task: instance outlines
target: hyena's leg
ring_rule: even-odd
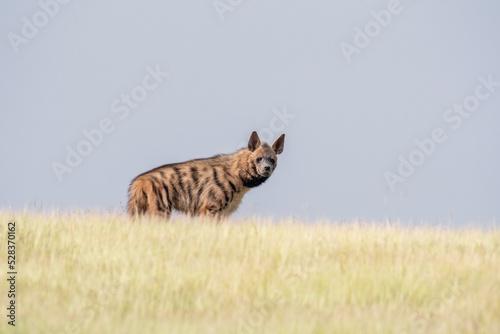
[[[212,219],[219,220],[221,216],[220,214],[221,210],[216,203],[206,203],[201,206],[199,210],[199,213],[201,217],[211,218]]]
[[[168,188],[155,177],[151,177],[147,187],[145,193],[147,197],[148,209],[147,213],[161,217],[167,219],[171,218],[172,207],[169,195]]]
[[[229,198],[227,193],[220,186],[216,185],[212,185],[204,190],[200,199],[201,206],[198,212],[199,215],[216,219],[220,219],[224,210],[228,206],[229,202]]]

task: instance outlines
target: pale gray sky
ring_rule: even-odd
[[[432,223],[475,224],[485,226],[500,218],[500,3],[495,0],[461,1],[294,1],[207,0],[203,1],[69,1],[44,0],[16,2],[0,1],[0,108],[0,207],[17,209],[43,203],[43,208],[119,210],[126,202],[128,182],[138,174],[162,164],[232,152],[256,130],[265,138],[277,138],[282,131],[287,135],[284,153],[280,156],[278,169],[269,181],[248,193],[236,217],[253,215],[339,220],[359,218],[378,221],[386,219]]]

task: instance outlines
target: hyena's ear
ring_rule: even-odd
[[[275,152],[278,155],[282,153],[284,148],[284,146],[285,134],[283,134],[273,143],[272,148]]]
[[[248,144],[248,149],[252,152],[256,150],[261,144],[261,142],[257,132],[253,131],[250,137]]]

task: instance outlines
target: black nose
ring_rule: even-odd
[[[270,166],[265,166],[265,170],[266,172],[270,171]]]

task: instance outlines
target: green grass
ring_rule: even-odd
[[[17,317],[15,329],[7,325],[6,311],[8,285],[5,279],[0,280],[0,299],[3,312],[0,333],[317,333],[500,333],[500,234],[497,230],[483,231],[473,229],[458,231],[425,227],[413,228],[355,223],[341,224],[330,223],[312,224],[283,221],[251,220],[219,223],[179,218],[171,222],[144,219],[136,222],[120,215],[50,215],[3,212],[0,216],[0,253],[2,277],[7,277],[7,221],[16,221],[17,263]]]

